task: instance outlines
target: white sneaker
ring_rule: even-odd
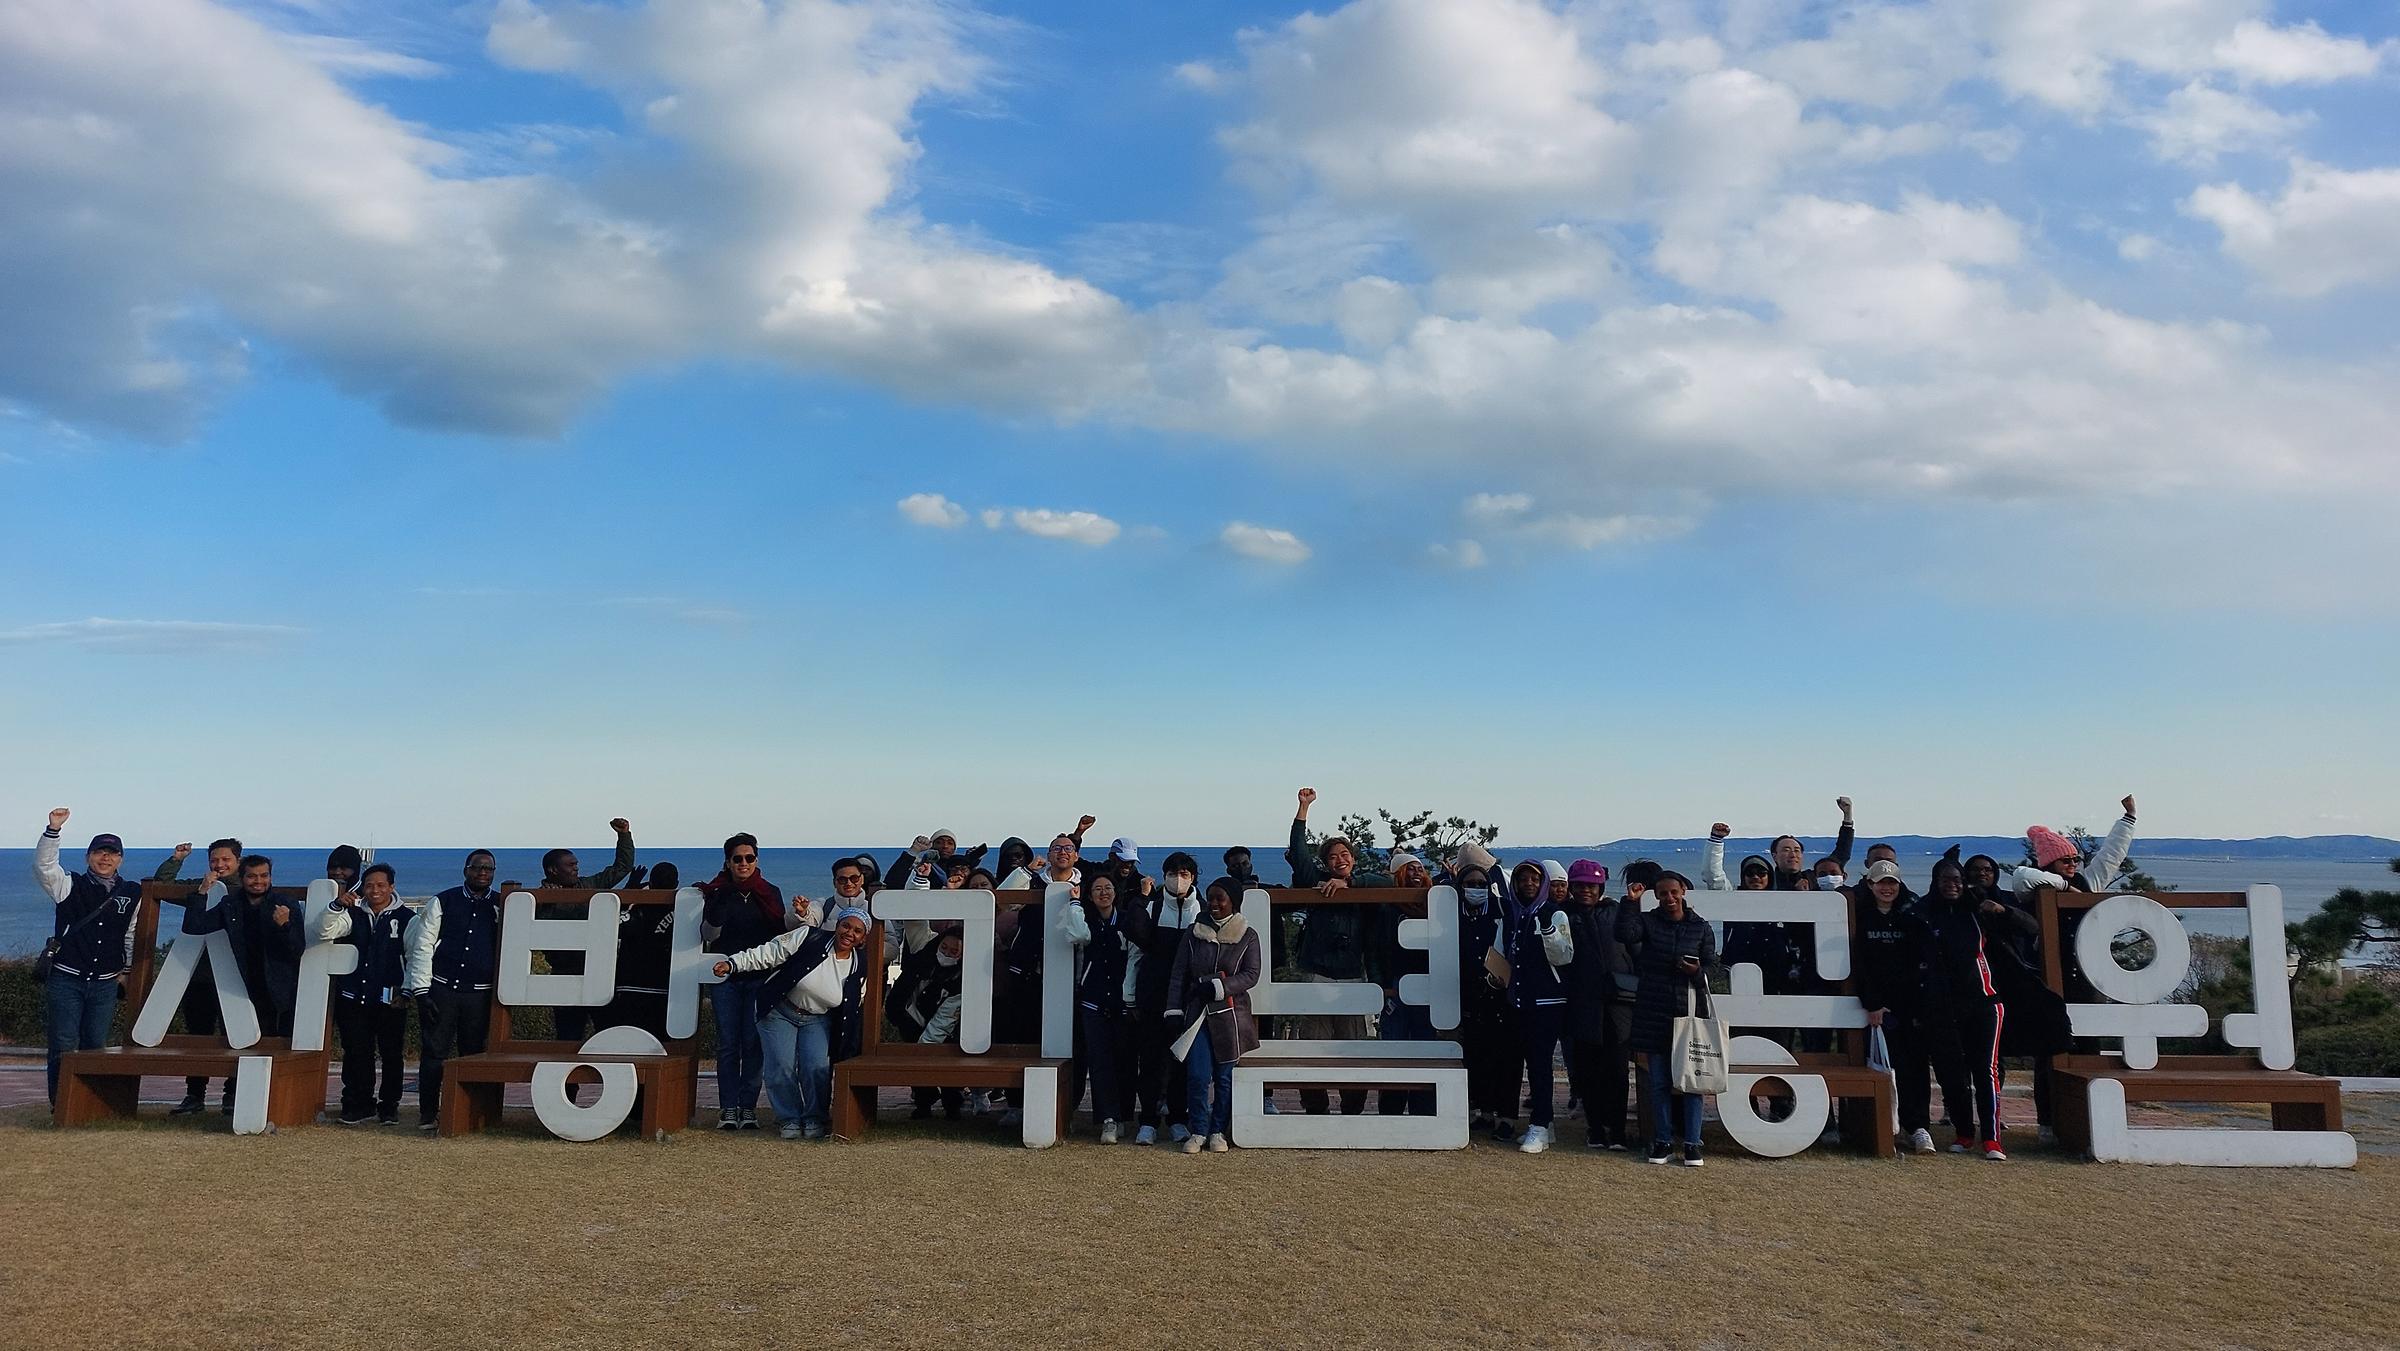
[[[1142,1125],[1135,1135],[1135,1144],[1142,1146],[1155,1145],[1157,1138],[1156,1127],[1149,1125]]]
[[[1230,1147],[1227,1137],[1220,1133],[1213,1133],[1207,1138],[1206,1147],[1210,1152],[1223,1153],[1229,1151]]]
[[[1197,1135],[1192,1135],[1187,1137],[1182,1146],[1183,1152],[1192,1155],[1200,1154],[1205,1149],[1205,1141]]]
[[[1529,1128],[1524,1134],[1518,1146],[1520,1151],[1529,1154],[1537,1154],[1545,1151],[1550,1143],[1551,1132],[1549,1128],[1535,1126]]]
[[[1173,1123],[1169,1129],[1169,1138],[1172,1143],[1182,1144],[1192,1138],[1193,1132],[1183,1123]]]
[[[792,1141],[799,1140],[802,1136],[802,1127],[796,1122],[785,1122],[779,1126],[779,1139],[786,1141]]]
[[[1119,1143],[1119,1127],[1117,1122],[1112,1119],[1103,1122],[1100,1129],[1099,1142],[1103,1145],[1113,1145]]]
[[[1924,1128],[1918,1128],[1911,1133],[1908,1139],[1908,1147],[1911,1152],[1921,1154],[1936,1152],[1936,1146],[1929,1130]]]

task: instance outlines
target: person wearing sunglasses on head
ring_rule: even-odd
[[[728,837],[723,846],[724,867],[714,879],[702,885],[704,922],[718,932],[707,946],[710,952],[728,957],[760,947],[805,922],[788,910],[781,892],[760,873],[758,839],[747,832]],[[716,1024],[720,1130],[758,1129],[756,1114],[764,1066],[760,1024],[762,979],[756,972],[739,971],[710,989]]]
[[[439,893],[424,906],[413,926],[416,932],[407,967],[406,991],[416,998],[420,1015],[419,1129],[432,1132],[438,1125],[443,1065],[453,1053],[472,1055],[486,1050],[493,993],[498,971],[501,923],[500,898],[494,886],[496,859],[490,850],[477,849],[465,857],[462,884]]]

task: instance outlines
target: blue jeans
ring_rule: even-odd
[[[1700,1141],[1702,1102],[1701,1096],[1675,1093],[1673,1089],[1674,1078],[1671,1058],[1665,1050],[1647,1053],[1647,1071],[1653,1105],[1654,1125],[1654,1143],[1672,1144],[1677,1142],[1676,1125],[1680,1117],[1681,1132],[1680,1143],[1697,1147]]]
[[[1188,1124],[1190,1129],[1200,1135],[1229,1134],[1232,1109],[1231,1093],[1234,1061],[1216,1061],[1211,1040],[1205,1028],[1195,1039],[1186,1058]]]
[[[47,982],[47,1085],[50,1103],[55,1106],[61,1063],[66,1052],[81,1049],[100,1049],[106,1045],[119,994],[115,979],[88,980],[53,970]]]
[[[831,1016],[803,1013],[781,1000],[756,1024],[764,1050],[766,1092],[779,1122],[822,1132],[828,1127],[831,1084]]]
[[[721,1109],[756,1110],[761,1080],[761,1048],[758,1005],[761,985],[757,982],[734,977],[710,988],[716,1026],[718,1084]]]

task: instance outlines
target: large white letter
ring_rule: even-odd
[[[231,1048],[244,1049],[258,1042],[260,1026],[228,935],[221,931],[205,934],[178,933],[161,964],[130,1035],[141,1046],[158,1046],[164,1038],[204,952],[218,999],[222,1029]],[[215,881],[187,904],[205,906],[215,904],[225,896],[224,883]]]
[[[502,1004],[596,1007],[609,1003],[615,994],[617,944],[622,901],[614,892],[600,892],[591,899],[586,916],[553,920],[536,918],[534,894],[519,890],[506,896],[497,991]],[[532,955],[536,951],[579,951],[585,955],[585,970],[580,974],[535,975],[532,969]]]
[[[993,976],[997,898],[992,890],[969,891],[886,889],[872,899],[872,913],[877,920],[934,922],[953,920],[961,923],[963,944],[959,1040],[960,1049],[967,1054],[983,1054],[990,1050],[992,1035]]]

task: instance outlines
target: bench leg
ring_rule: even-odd
[[[2273,1128],[2278,1131],[2323,1131],[2340,1129],[2338,1100],[2333,1109],[2333,1119],[2330,1125],[2327,1120],[2328,1114],[2326,1105],[2321,1102],[2278,1102],[2270,1104]]]
[[[138,1113],[140,1078],[136,1076],[75,1073],[62,1068],[58,1099],[54,1109],[54,1122],[61,1126],[81,1126],[108,1119],[134,1119]]]
[[[878,1090],[875,1086],[853,1084],[845,1087],[837,1086],[831,1094],[830,1111],[830,1133],[838,1138],[852,1140],[863,1137],[871,1127],[875,1116]]]
[[[2053,1125],[2061,1149],[2077,1154],[2088,1155],[2091,1147],[2088,1079],[2053,1074],[2051,1093]]]
[[[280,1129],[313,1123],[324,1108],[327,1084],[327,1060],[313,1057],[278,1059],[271,1073],[267,1114],[269,1122]]]

